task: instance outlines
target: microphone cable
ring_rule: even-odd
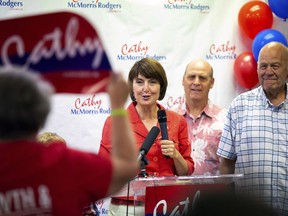
[[[127,192],[126,201],[127,199],[126,204],[126,216],[128,216],[129,206],[129,202],[130,188],[130,182],[131,182],[129,179],[127,188]]]

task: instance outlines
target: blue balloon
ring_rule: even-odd
[[[286,20],[288,17],[288,0],[268,0],[269,7],[270,7],[273,13],[277,16]]]
[[[277,42],[281,43],[287,47],[287,40],[283,34],[277,30],[271,29],[266,29],[261,31],[255,36],[255,37],[252,44],[252,52],[254,57],[257,62],[258,60],[258,56],[260,51],[263,46],[270,42]]]

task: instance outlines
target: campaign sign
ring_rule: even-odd
[[[105,91],[108,77],[111,72],[111,67],[99,37],[96,31],[90,23],[83,17],[74,13],[68,12],[59,12],[18,18],[0,21],[0,49],[1,53],[0,66],[0,70],[16,70],[23,71],[28,70],[35,73],[39,73],[54,85],[56,92],[69,93],[84,93]]]
[[[180,215],[184,216],[188,216],[188,214],[196,203],[198,199],[202,196],[213,191],[215,192],[217,191],[222,192],[227,189],[225,184],[196,184],[192,185],[180,185],[160,186],[146,187],[145,208],[145,216],[178,216]]]

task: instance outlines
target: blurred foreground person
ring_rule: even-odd
[[[197,202],[193,203],[192,210],[188,215],[191,216],[209,216],[214,215],[219,216],[217,215],[226,216],[272,216],[273,214],[272,210],[263,204],[255,201],[252,197],[244,195],[237,195],[233,193],[227,192],[209,192],[205,194],[200,196]]]
[[[82,208],[99,199],[110,195],[118,191],[130,178],[135,176],[138,169],[137,154],[127,115],[112,115],[112,143],[114,151],[112,152],[111,159],[103,158],[95,154],[69,149],[63,144],[44,145],[36,141],[38,132],[44,125],[50,109],[49,98],[53,91],[50,85],[34,74],[28,73],[0,72],[0,180],[0,215],[81,215]],[[112,110],[122,110],[129,93],[129,87],[120,74],[112,74],[107,91],[110,97]]]

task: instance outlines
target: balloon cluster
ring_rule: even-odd
[[[283,34],[277,30],[272,29],[273,19],[273,13],[285,21],[288,17],[288,0],[268,0],[268,6],[265,2],[258,0],[252,0],[243,5],[240,10],[238,14],[238,23],[241,30],[248,37],[253,40],[252,45],[252,52],[245,52],[239,55],[236,59],[234,63],[234,71],[235,77],[238,81],[241,86],[248,89],[255,87],[258,83],[257,66],[258,56],[261,49],[264,45],[272,41],[279,42],[287,46],[287,40]]]

